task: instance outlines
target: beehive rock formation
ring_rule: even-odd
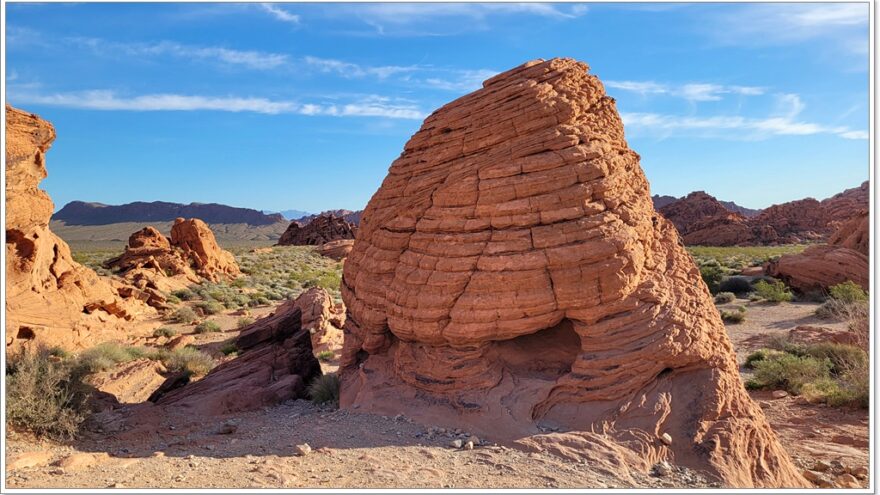
[[[354,239],[358,227],[350,223],[343,217],[328,213],[317,216],[304,226],[295,221],[293,221],[279,239],[277,245],[321,245],[325,243],[342,239]]]
[[[769,262],[765,267],[765,272],[769,275],[780,278],[793,288],[802,292],[826,289],[841,282],[852,281],[867,290],[869,285],[869,214],[867,210],[862,210],[846,222],[841,224],[827,244],[812,246],[798,254],[785,255],[774,261]]]
[[[39,188],[39,182],[46,177],[45,155],[55,138],[55,131],[52,125],[36,116],[6,105],[6,279],[5,294],[6,316],[6,346],[13,349],[29,343],[70,348],[84,347],[120,336],[131,326],[131,321],[141,315],[155,314],[152,309],[133,299],[124,300],[117,295],[116,290],[93,271],[74,261],[68,245],[49,230],[48,224],[54,206],[47,193]]]
[[[153,227],[146,227],[132,234],[129,238],[128,244],[123,254],[106,262],[106,267],[115,269],[138,288],[148,294],[150,304],[157,307],[165,303],[160,293],[186,287],[193,283],[200,283],[203,279],[215,282],[234,279],[241,273],[232,254],[220,248],[210,228],[202,220],[177,218],[172,228],[170,240]]]
[[[615,104],[585,64],[568,59],[536,60],[485,81],[482,88],[433,112],[407,144],[365,210],[358,237],[344,267],[342,294],[348,311],[341,369],[341,405],[390,414],[400,413],[433,424],[454,424],[499,441],[546,442],[579,458],[604,459],[621,472],[631,469],[647,470],[652,463],[664,458],[705,472],[731,486],[806,486],[756,405],[750,400],[739,378],[735,356],[713,301],[672,225],[653,211],[649,189],[636,153],[628,148]],[[569,433],[543,436],[538,426],[559,428]],[[666,432],[673,440],[668,445],[659,439]]]

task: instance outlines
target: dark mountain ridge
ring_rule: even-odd
[[[105,225],[128,222],[154,222],[171,221],[178,217],[191,218],[198,218],[210,224],[246,224],[256,226],[262,226],[287,221],[282,214],[266,214],[254,209],[233,207],[215,203],[191,203],[187,205],[176,203],[158,201],[152,202],[134,202],[121,205],[107,205],[93,202],[73,201],[66,205],[52,216],[52,220],[61,221],[68,225],[81,225],[86,226]]]

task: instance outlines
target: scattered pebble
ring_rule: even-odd
[[[295,447],[295,451],[298,456],[305,456],[309,455],[312,451],[312,449],[308,443],[303,443],[305,444],[296,445]]]

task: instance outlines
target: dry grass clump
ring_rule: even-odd
[[[60,441],[75,438],[88,413],[88,388],[82,381],[84,375],[82,369],[71,362],[54,356],[46,348],[23,350],[8,356],[6,367],[6,416],[7,426],[27,430],[38,436]]]
[[[314,403],[319,404],[331,403],[338,407],[339,399],[339,393],[340,383],[338,375],[334,373],[328,373],[320,376],[314,379],[309,386],[308,390],[309,396]]]
[[[733,302],[736,298],[736,295],[732,292],[720,292],[715,295],[714,300],[715,304],[724,304]]]
[[[221,331],[221,327],[216,322],[210,321],[204,321],[195,327],[194,331],[198,334],[209,333],[215,333]]]

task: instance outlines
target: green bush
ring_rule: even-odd
[[[333,351],[328,350],[324,350],[324,351],[319,352],[316,356],[319,361],[326,362],[326,361],[330,361],[334,356],[334,355]]]
[[[868,295],[859,285],[851,281],[848,281],[843,283],[835,285],[829,288],[829,294],[832,299],[845,303],[860,303],[868,301]]]
[[[254,323],[255,319],[251,317],[244,316],[237,319],[237,328],[241,329]]]
[[[155,329],[152,336],[157,337],[163,337],[170,338],[176,335],[178,333],[173,329],[165,327]]]
[[[184,306],[178,309],[171,315],[171,320],[178,323],[186,324],[194,322],[198,318],[196,314],[192,308]]]
[[[216,322],[210,321],[204,321],[195,327],[195,333],[199,334],[221,332],[221,327]]]
[[[195,304],[196,307],[201,309],[206,315],[211,315],[216,314],[224,310],[224,306],[216,301],[201,301]]]
[[[770,349],[760,349],[752,353],[747,356],[744,366],[747,368],[753,369],[756,362],[764,360],[781,354],[781,351]]]
[[[832,365],[830,360],[811,357],[801,357],[786,353],[781,354],[752,362],[755,371],[753,377],[750,381],[751,388],[764,388],[783,389],[794,394],[799,394],[805,384],[821,379],[829,378]]]
[[[118,364],[128,362],[140,358],[145,357],[145,350],[142,348],[127,346],[115,343],[110,342],[97,345],[80,353],[77,359],[77,364],[85,374],[104,371]]]
[[[308,391],[310,397],[313,402],[317,404],[332,403],[338,406],[339,400],[339,392],[340,384],[338,376],[334,373],[328,373],[315,378],[309,386]]]
[[[166,302],[171,305],[177,305],[181,303],[181,299],[180,299],[173,295],[168,295],[166,298]]]
[[[732,277],[728,277],[723,279],[718,286],[718,291],[739,294],[745,294],[751,292],[752,287],[747,278],[740,276],[734,276]]]
[[[838,375],[842,375],[853,369],[856,369],[868,366],[868,355],[864,350],[858,347],[851,345],[836,343],[824,342],[805,346],[802,351],[803,355],[813,357],[820,359],[828,359],[832,364],[831,372]]]
[[[788,302],[792,300],[793,296],[784,283],[780,281],[776,281],[772,283],[768,283],[767,281],[761,280],[754,285],[755,293],[764,300],[775,303],[782,302]]]
[[[188,301],[193,299],[197,296],[192,290],[188,289],[177,290],[172,292],[171,295],[183,301]]]
[[[163,354],[162,358],[162,362],[169,371],[176,372],[183,371],[196,376],[206,375],[214,367],[214,360],[208,355],[192,347],[185,347],[169,352]]]
[[[24,350],[8,356],[6,367],[6,416],[7,426],[29,431],[37,436],[59,441],[69,440],[75,438],[88,412],[88,388],[82,382],[82,373],[73,363],[67,360],[54,362],[51,358],[50,352],[44,348],[34,350]]]
[[[720,312],[723,321],[728,323],[737,324],[745,321],[746,317],[746,311],[742,310],[725,311]]]
[[[239,350],[237,346],[234,342],[227,342],[221,347],[220,352],[225,355],[238,354]]]
[[[714,301],[716,304],[720,304],[731,303],[736,299],[736,295],[732,292],[720,292],[715,295]]]
[[[719,266],[713,265],[705,265],[700,267],[700,275],[712,294],[716,293],[719,289],[719,284],[724,276],[724,272]]]

